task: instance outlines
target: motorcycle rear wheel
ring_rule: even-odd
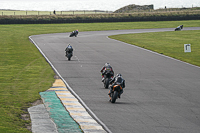
[[[70,61],[72,56],[72,54],[70,53],[67,54],[68,61]]]
[[[107,89],[109,85],[109,78],[106,78],[104,82],[104,87]]]
[[[118,96],[118,92],[117,91],[113,91],[115,92],[113,93],[111,99],[111,103],[115,103],[116,100]]]

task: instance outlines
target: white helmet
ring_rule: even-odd
[[[122,76],[119,72],[116,76],[117,77],[121,77]]]

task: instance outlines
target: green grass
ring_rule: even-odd
[[[131,29],[154,28],[176,27],[182,23],[185,27],[192,27],[199,26],[199,21],[168,21],[164,22],[135,22],[113,23],[91,23],[77,24],[79,23],[71,24],[40,24],[36,25],[32,24],[22,25],[0,25],[0,67],[0,124],[0,133],[27,133],[26,125],[29,124],[30,126],[30,120],[21,120],[21,114],[27,113],[26,109],[32,105],[30,104],[40,98],[39,92],[44,91],[51,87],[54,80],[54,72],[46,61],[42,56],[34,45],[29,41],[28,37],[31,35],[53,33],[70,32],[76,29],[79,29],[79,31],[91,31],[110,30]],[[158,40],[156,36],[163,35],[164,40],[167,37],[170,42],[168,45],[175,42],[173,39],[177,39],[182,36],[175,38],[175,35],[170,37],[168,33],[163,32],[156,35],[152,35],[154,33],[146,34],[150,37],[145,39],[147,42],[151,42],[153,44]],[[184,43],[191,43],[192,47],[192,53],[186,53],[189,55],[198,50],[197,42],[199,42],[198,37],[195,39],[191,39],[191,41],[185,42],[184,41],[180,43],[182,48]],[[186,34],[183,36],[199,34],[199,31],[189,32],[171,32],[171,34]],[[134,38],[141,36],[143,34],[138,34],[136,35],[131,35],[126,39],[131,41],[129,37],[135,36]],[[150,40],[152,36],[156,39],[154,40]],[[138,40],[138,44],[144,44]],[[160,41],[160,43],[164,43],[164,41]],[[120,36],[116,37],[120,39]],[[188,36],[188,40],[190,39]],[[136,42],[134,39],[134,43]],[[165,54],[166,52],[162,52]]]
[[[116,39],[124,42],[148,49],[156,52],[162,54],[181,60],[195,65],[200,66],[200,40],[199,35],[200,37],[200,31],[198,30],[196,31],[182,31],[174,32],[176,31],[168,32],[146,33],[137,34],[133,34],[121,35],[110,36],[110,38]],[[185,53],[184,50],[184,44],[191,44],[191,53]]]
[[[19,25],[20,26],[12,26],[4,27],[6,26],[1,26],[0,36],[0,40],[2,40],[0,44],[0,74],[1,72],[0,81],[0,120],[1,118],[0,127],[0,132],[4,133],[10,132],[14,132],[13,133],[17,132],[22,133],[28,131],[24,128],[27,123],[30,123],[30,121],[25,121],[21,119],[21,114],[26,113],[26,108],[30,106],[30,103],[36,100],[36,99],[40,99],[38,92],[43,91],[47,89],[51,86],[53,82],[53,78],[54,74],[50,67],[46,62],[44,58],[40,55],[35,47],[29,42],[28,38],[28,33],[24,27]]]

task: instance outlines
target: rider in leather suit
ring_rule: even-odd
[[[69,44],[65,50],[66,52],[66,57],[68,53],[71,53],[73,56],[73,49],[71,45]]]
[[[117,84],[120,84],[121,88],[122,86],[122,91],[121,89],[120,93],[118,97],[120,98],[120,97],[123,92],[123,88],[125,88],[125,80],[123,79],[121,74],[120,73],[116,75],[110,82],[110,84],[113,84],[110,86],[110,90],[108,94],[109,96],[113,90],[113,86]]]
[[[104,76],[107,70],[111,71],[112,79],[114,75],[114,73],[113,69],[109,63],[105,63],[105,64],[102,68],[100,72],[103,74],[101,74],[102,76],[102,83],[104,80]]]

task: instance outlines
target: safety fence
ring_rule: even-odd
[[[103,11],[95,10],[87,11],[89,10],[77,11],[26,11],[10,10],[0,10],[0,15],[3,15],[1,16],[6,15],[68,15],[72,14],[70,15],[81,14],[96,14],[107,13],[111,13],[111,11]]]

